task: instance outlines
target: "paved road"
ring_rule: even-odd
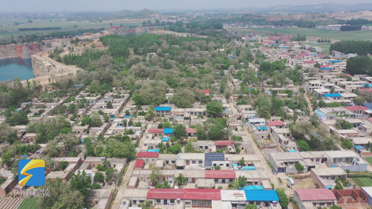
[[[115,199],[113,204],[111,208],[114,209],[119,209],[120,206],[124,195],[124,191],[125,191],[127,187],[127,183],[128,183],[130,179],[134,169],[135,161],[131,161],[129,164],[125,174],[123,177],[122,182],[119,188]]]

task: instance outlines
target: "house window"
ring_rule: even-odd
[[[199,201],[199,207],[205,207],[205,202],[206,201],[203,200]]]
[[[212,206],[212,204],[211,200],[207,200],[206,202],[206,206]]]
[[[136,204],[136,200],[133,200],[132,203],[135,204]]]
[[[170,202],[170,203],[174,204],[172,203],[175,203],[175,200],[171,199]]]
[[[199,164],[202,164],[202,162],[203,161],[199,160]]]
[[[155,201],[158,203],[160,203],[162,201],[159,199]]]
[[[192,161],[192,164],[196,164],[196,161]]]
[[[198,206],[198,201],[196,200],[192,200],[192,206]]]

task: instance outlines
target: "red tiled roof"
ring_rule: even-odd
[[[137,161],[136,159],[135,168],[143,168],[144,166],[144,160],[140,159],[138,159]]]
[[[154,128],[150,128],[148,131],[148,133],[163,133],[163,129]]]
[[[370,88],[360,88],[359,91],[365,91],[372,92],[372,89]]]
[[[147,199],[173,199],[192,200],[221,200],[221,195],[220,190],[216,189],[149,189],[147,195]]]
[[[184,189],[184,195],[183,199],[188,200],[221,200],[221,193],[219,189]]]
[[[197,131],[197,129],[191,128],[187,128],[186,131],[188,133],[196,133]]]
[[[299,56],[309,56],[311,54],[305,53],[299,53]]]
[[[208,90],[203,90],[204,93],[209,94],[211,92]]]
[[[336,200],[336,198],[332,191],[328,189],[324,188],[321,188],[317,189],[299,189],[295,190],[299,197],[302,201],[315,201],[332,200]]]
[[[364,110],[368,110],[368,108],[364,106],[347,106],[346,108],[351,111]]]
[[[316,55],[316,57],[324,57],[324,55]]]
[[[218,146],[227,146],[235,144],[234,143],[234,141],[228,140],[217,140],[219,141],[215,141],[215,145]]]
[[[315,61],[307,60],[305,61],[303,62],[305,63],[317,63]]]
[[[138,152],[137,157],[140,158],[157,158],[159,154],[158,152]]]
[[[322,65],[319,67],[324,68],[328,68],[330,66],[326,65]]]
[[[235,171],[233,170],[205,170],[205,178],[208,179],[235,179],[236,177]]]
[[[282,121],[267,121],[267,124],[271,126],[283,126],[286,124]]]
[[[372,118],[371,118],[366,119],[372,123]]]

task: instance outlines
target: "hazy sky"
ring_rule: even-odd
[[[294,4],[292,5],[307,4],[336,3],[339,4],[348,4],[371,3],[371,0],[310,0],[312,1],[304,0],[0,0],[0,12],[26,12],[49,11],[115,11],[127,9],[130,10],[139,10],[145,8],[155,10],[165,10],[200,9],[224,9],[222,8],[230,9],[256,7],[268,7],[277,5]]]

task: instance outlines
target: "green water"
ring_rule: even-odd
[[[32,66],[31,61],[31,59],[13,58],[9,59],[6,59],[0,60],[0,81],[12,80],[18,77],[22,80],[26,80],[32,78],[34,78]]]

